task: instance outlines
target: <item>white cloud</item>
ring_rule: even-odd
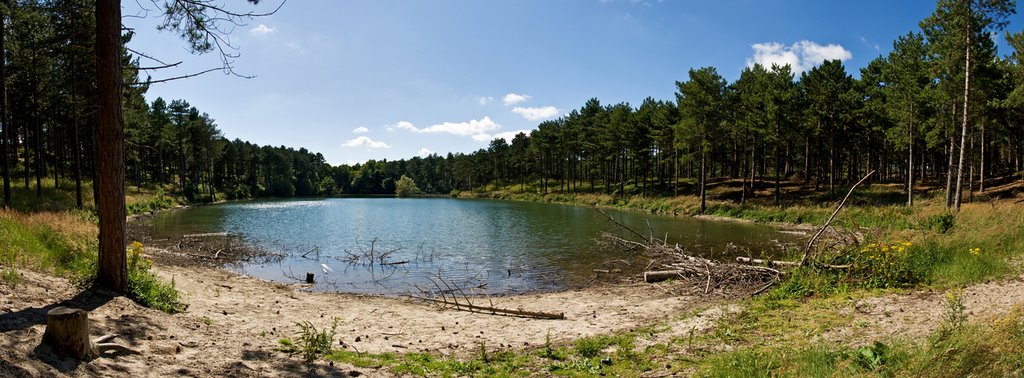
[[[524,102],[529,100],[532,96],[527,95],[512,93],[507,93],[503,98],[503,102],[506,106]]]
[[[432,151],[424,147],[425,148],[421,148],[418,153],[418,156],[425,158],[434,153],[434,151]]]
[[[255,27],[250,30],[250,33],[254,35],[266,35],[272,33],[276,30],[276,27],[268,27],[267,25],[263,24],[259,24],[259,25]]]
[[[504,139],[510,144],[517,134],[522,133],[526,134],[528,137],[532,130],[516,130],[514,131],[503,132],[491,135],[492,134],[481,134],[473,135],[472,138],[477,141],[484,142],[489,142],[495,139]]]
[[[483,105],[487,105],[493,102],[494,101],[494,97],[488,96],[484,96],[486,97],[480,97],[479,100],[479,104],[483,106]]]
[[[381,141],[375,141],[365,136],[361,136],[354,139],[352,139],[341,145],[344,147],[353,147],[364,146],[370,149],[390,148],[391,146]]]
[[[409,130],[414,132],[419,130],[412,123],[405,121],[401,121],[396,124],[392,127],[399,129]]]
[[[501,126],[485,116],[483,119],[464,122],[445,122],[440,124],[436,124],[425,128],[418,128],[411,123],[403,121],[393,126],[392,128],[408,130],[417,133],[446,133],[463,136],[473,136],[501,128]]]
[[[352,132],[357,134],[370,132],[369,131],[369,129],[365,127],[362,126],[355,128]]]
[[[836,59],[843,61],[852,59],[852,53],[841,45],[835,44],[822,45],[811,41],[804,40],[787,47],[778,42],[760,43],[752,45],[754,56],[747,59],[747,66],[751,67],[755,64],[760,64],[768,69],[774,64],[781,66],[790,65],[795,73],[800,73],[820,64],[824,61]]]
[[[552,106],[546,106],[544,107],[516,107],[512,109],[512,112],[520,115],[527,120],[533,121],[551,118],[558,115],[558,110]]]

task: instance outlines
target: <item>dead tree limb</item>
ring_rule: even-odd
[[[649,238],[646,236],[616,220],[616,219],[599,208],[595,207],[594,209],[598,212],[606,217],[620,228],[624,229],[637,236],[642,240],[647,243],[651,243],[653,238]]]
[[[430,302],[456,306],[456,310],[466,311],[471,312],[486,313],[498,315],[510,315],[534,318],[543,319],[556,319],[558,320],[565,319],[564,313],[560,312],[545,312],[508,309],[490,306],[483,306],[468,304],[455,304],[446,300],[414,296],[408,296],[411,298]]]
[[[813,236],[809,241],[799,262],[798,266],[802,267],[806,265],[809,256],[815,242],[824,232],[830,225],[845,204],[856,188],[877,171],[873,170],[866,175],[851,187],[849,191],[826,222]]]

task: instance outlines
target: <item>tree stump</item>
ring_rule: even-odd
[[[99,354],[89,335],[88,312],[80,309],[74,309],[61,306],[50,310],[47,314],[47,324],[43,339],[43,343],[51,346],[58,355],[87,360],[96,358]]]
[[[117,336],[113,334],[104,335],[94,340],[89,338],[88,311],[60,306],[50,310],[47,314],[47,325],[43,337],[43,343],[51,346],[56,353],[63,357],[71,357],[83,360],[90,360],[110,351],[118,352],[126,354],[134,354],[138,352],[120,345],[108,342]]]

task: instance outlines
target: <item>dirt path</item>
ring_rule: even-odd
[[[887,338],[922,339],[937,329],[941,324],[945,316],[947,298],[945,292],[929,291],[915,291],[904,294],[892,294],[858,300],[851,307],[841,310],[853,316],[848,326],[831,331],[824,335],[825,339],[852,345],[863,345],[878,339]],[[968,322],[984,321],[994,316],[1005,315],[1013,306],[1024,305],[1024,276],[1014,279],[973,285],[964,289],[961,294]]]

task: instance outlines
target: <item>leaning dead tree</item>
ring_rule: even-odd
[[[658,239],[649,228],[648,233],[644,234],[625,225],[601,210],[596,210],[606,217],[628,236],[621,236],[610,233],[603,234],[603,242],[617,249],[642,256],[650,261],[642,276],[644,281],[650,283],[673,279],[684,280],[693,284],[693,288],[706,294],[718,289],[757,286],[762,286],[778,281],[785,273],[772,267],[764,266],[757,266],[716,261],[690,254],[684,247],[667,243],[667,239]]]

